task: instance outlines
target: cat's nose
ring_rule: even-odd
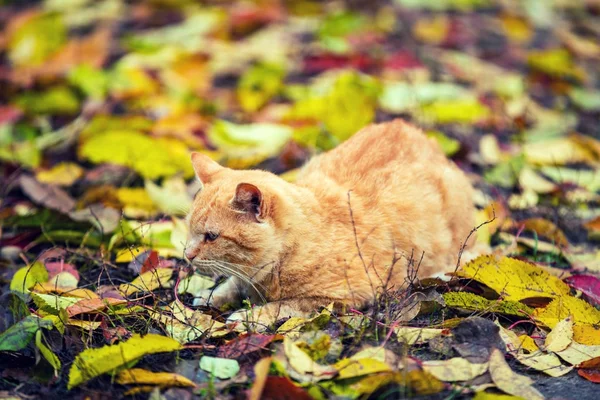
[[[189,247],[191,248],[186,248],[184,253],[186,258],[190,261],[191,261],[198,255],[199,251],[197,248]]]

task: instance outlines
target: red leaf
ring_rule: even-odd
[[[600,370],[579,369],[578,371],[577,371],[579,375],[588,380],[595,383],[600,383]]]
[[[590,275],[575,275],[570,277],[569,277],[564,280],[567,284],[576,289],[579,290],[587,296],[589,301],[596,305],[600,305],[600,278]]]
[[[282,340],[283,336],[277,335],[249,334],[251,335],[241,335],[237,338],[230,341],[224,345],[219,347],[217,356],[223,358],[236,359],[246,354],[261,350],[265,350],[270,343],[276,340]]]
[[[301,388],[296,386],[288,377],[268,376],[261,396],[261,400],[311,400],[312,398],[306,391]]]
[[[303,71],[306,73],[319,73],[327,70],[350,67],[361,70],[367,70],[375,65],[375,61],[371,58],[365,55],[361,54],[350,56],[343,56],[332,54],[323,54],[321,55],[311,56],[304,58]]]
[[[387,58],[383,66],[387,69],[396,70],[400,70],[418,68],[425,67],[418,58],[411,53],[407,51],[398,51]]]
[[[81,278],[75,266],[71,264],[63,262],[65,261],[63,260],[59,261],[53,262],[47,262],[44,264],[49,274],[49,280],[62,272],[67,272],[71,274],[78,280]]]
[[[13,123],[20,119],[23,114],[22,110],[19,109],[12,106],[0,106],[0,125],[9,124]]]
[[[144,262],[141,269],[140,274],[142,274],[146,272],[151,271],[159,267],[159,259],[158,252],[152,250]]]

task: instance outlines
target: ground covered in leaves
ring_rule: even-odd
[[[0,85],[0,293],[0,398],[118,398],[126,395],[157,398],[393,398],[404,397],[500,399],[597,398],[600,379],[600,257],[596,242],[600,236],[600,123],[600,2],[593,0],[491,0],[293,1],[263,0],[230,2],[85,0],[3,1],[0,11]],[[194,307],[194,296],[215,284],[214,278],[195,275],[181,257],[187,230],[183,219],[197,188],[188,154],[198,150],[233,168],[262,167],[293,181],[295,169],[313,154],[335,147],[367,123],[401,117],[421,125],[468,174],[477,189],[478,243],[490,245],[490,253],[460,268],[449,282],[430,281],[383,293],[378,304],[364,310],[321,309],[311,320],[285,319],[259,333],[224,323],[229,311]]]

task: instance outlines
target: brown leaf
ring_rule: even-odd
[[[31,176],[25,175],[20,176],[20,185],[24,193],[28,196],[35,202],[48,208],[67,214],[75,208],[75,200],[63,190],[55,186],[41,183]]]
[[[246,354],[262,350],[268,350],[268,345],[274,341],[283,339],[282,335],[247,334],[246,334],[242,334],[237,338],[230,341],[224,345],[219,347],[217,353],[217,357],[233,359],[236,359]]]

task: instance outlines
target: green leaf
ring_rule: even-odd
[[[571,55],[567,50],[561,48],[552,49],[535,51],[530,52],[527,59],[529,66],[533,69],[554,77],[565,78],[570,78],[579,80],[583,80],[586,75],[585,71],[578,66],[574,64]]]
[[[511,158],[507,161],[502,162],[495,166],[491,169],[484,172],[484,178],[488,183],[507,188],[511,188],[516,185],[521,170],[525,165],[525,157],[522,155]]]
[[[35,66],[40,64],[59,49],[66,42],[67,36],[67,31],[59,14],[55,13],[37,14],[28,20],[15,31],[10,37],[8,44],[8,57],[15,66]]]
[[[309,95],[298,100],[288,115],[288,119],[305,121],[312,120],[317,124],[323,123],[326,129],[335,140],[335,144],[346,140],[363,127],[374,120],[377,98],[381,90],[379,82],[374,78],[354,72],[345,71],[336,75],[333,79],[329,78],[325,80],[316,82]]]
[[[489,116],[490,112],[489,108],[481,103],[476,99],[458,99],[460,100],[441,101],[426,105],[421,107],[420,111],[417,115],[420,120],[442,124],[454,123],[465,124],[474,124],[480,122]]]
[[[52,322],[47,320],[42,319],[36,316],[30,315],[9,328],[0,335],[0,351],[17,351],[22,349],[28,345],[37,331],[42,328],[48,328],[52,326]]]
[[[450,308],[459,308],[474,311],[503,314],[524,317],[528,317],[533,313],[533,309],[521,303],[513,301],[502,301],[490,300],[472,293],[464,292],[449,292],[442,295],[443,296],[446,306]]]
[[[101,100],[105,98],[108,89],[109,77],[107,73],[101,70],[85,64],[81,64],[72,69],[68,75],[68,79],[70,83],[78,88],[88,96],[92,98],[92,99]]]
[[[112,345],[85,350],[77,355],[69,373],[68,389],[72,389],[80,384],[100,375],[114,371],[123,366],[129,365],[145,355],[166,352],[176,351],[181,349],[183,345],[172,339],[164,336],[153,334],[149,334],[143,337],[138,334],[134,334],[129,340]]]
[[[283,85],[283,79],[285,76],[285,70],[280,66],[275,64],[261,63],[250,68],[241,76],[237,90],[237,97],[243,110],[249,112],[255,112],[263,106],[274,96],[280,91]]]
[[[580,88],[573,88],[568,93],[570,98],[576,106],[585,111],[600,111],[600,90],[588,90]]]
[[[452,83],[429,82],[414,84],[403,82],[393,82],[385,85],[379,100],[381,107],[388,112],[399,113],[413,111],[418,107],[435,102],[439,102],[462,99],[473,99],[474,95],[465,88],[459,85]]]
[[[48,281],[48,272],[45,267],[41,262],[35,262],[29,266],[23,267],[16,272],[13,277],[10,284],[10,290],[23,293],[27,293],[36,283],[42,283]]]
[[[79,110],[79,100],[72,90],[65,86],[57,86],[40,93],[28,92],[16,97],[15,104],[30,114],[48,114],[71,115],[76,114]]]
[[[200,361],[200,368],[210,373],[214,376],[220,379],[229,379],[237,375],[240,369],[239,365],[237,361],[233,359],[218,358],[206,356],[203,356]]]
[[[189,159],[188,148],[184,143],[168,138],[153,138],[132,130],[112,130],[94,135],[80,145],[78,152],[79,157],[95,163],[111,163],[126,166],[133,169],[145,178],[152,179],[183,173],[185,177],[193,177],[193,170]]]
[[[55,372],[55,376],[57,376],[61,368],[61,363],[57,356],[43,343],[43,336],[41,330],[36,331],[36,338],[35,342],[38,349],[42,355],[54,369]]]
[[[449,157],[453,155],[460,149],[461,145],[459,141],[450,137],[446,136],[443,132],[439,131],[430,131],[426,132],[427,136],[436,140],[440,146],[443,152]]]
[[[224,155],[228,165],[234,168],[242,168],[251,166],[259,163],[270,157],[278,155],[283,147],[292,136],[292,129],[283,125],[260,123],[241,125],[228,122],[223,120],[219,120],[214,123],[208,133],[211,142],[215,144]]]

